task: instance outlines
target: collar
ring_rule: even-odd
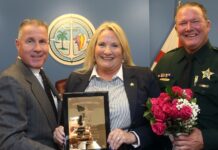
[[[212,51],[210,50],[213,49],[213,48],[209,41],[200,49],[199,48],[199,52],[198,50],[194,55],[194,56],[199,63],[202,64],[205,62],[208,57],[208,54],[209,56]]]
[[[41,69],[35,69],[33,68],[27,67],[30,68],[31,71],[35,74],[39,74],[40,70]],[[25,66],[27,65],[23,62],[21,57],[19,56],[17,56],[17,60],[21,61]],[[44,67],[40,68],[43,69],[43,68]]]
[[[117,77],[121,79],[123,82],[123,69],[122,65],[121,65],[118,71],[112,78],[113,79]],[[100,76],[98,74],[96,68],[97,70],[97,68],[96,64],[93,68],[91,75],[89,79],[89,81],[94,77],[100,78]]]
[[[206,44],[202,46],[198,51],[193,54],[193,56],[200,64],[204,63],[205,60],[210,53],[210,49],[212,49],[212,47],[209,41],[205,43]],[[180,49],[179,52],[177,54],[176,58],[179,58],[177,59],[178,61],[177,60],[178,64],[180,62],[184,59],[185,59],[186,55],[188,55],[187,52],[186,52],[184,47],[181,47],[181,51]]]
[[[39,74],[40,70],[41,69],[32,69],[30,70],[34,73],[32,74]]]

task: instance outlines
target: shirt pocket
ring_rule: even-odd
[[[206,78],[202,79],[200,79],[194,88],[194,92],[195,90],[197,94],[198,93],[202,95],[215,96],[217,99],[218,95],[218,76],[214,76],[214,77],[210,79],[210,80]]]
[[[173,79],[166,79],[168,80],[159,79],[159,83],[161,91],[165,91],[166,86],[167,87],[171,87],[175,85],[176,83],[177,82]]]
[[[204,115],[209,115],[218,114],[218,78],[216,77],[214,77],[209,80],[210,79],[202,79],[197,83],[195,87],[193,87],[193,92],[196,94],[194,95],[197,99],[197,103],[199,104],[200,109],[200,113]]]

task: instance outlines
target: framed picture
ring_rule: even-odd
[[[74,92],[72,93],[64,93],[63,98],[63,107],[64,121],[64,125],[65,133],[67,138],[65,146],[65,150],[90,150],[108,150],[107,138],[109,133],[110,127],[109,111],[108,100],[108,92]]]

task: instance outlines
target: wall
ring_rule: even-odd
[[[150,66],[159,50],[162,46],[166,38],[171,30],[174,23],[173,19],[176,5],[177,5],[177,0],[51,0],[37,0],[33,1],[27,0],[21,0],[17,1],[11,0],[0,0],[0,33],[1,37],[0,44],[0,71],[7,67],[16,60],[17,52],[15,48],[15,39],[17,35],[17,29],[21,21],[25,18],[39,18],[46,21],[47,23],[51,23],[55,18],[64,14],[73,13],[82,15],[91,21],[96,29],[104,20],[113,20],[120,24],[126,32],[132,51],[133,58],[136,65],[145,66]],[[81,65],[75,66],[68,66],[60,64],[50,56],[45,66],[46,71],[54,82],[57,80],[68,77],[69,73],[77,68],[81,67]],[[218,47],[217,32],[218,34],[218,14],[217,12],[218,0],[195,0],[202,3],[208,10],[208,15],[212,22],[212,28],[210,34],[210,42]],[[187,0],[181,0],[184,2]]]
[[[149,6],[150,18],[150,46],[151,52],[150,54],[152,62],[164,43],[168,35],[172,29],[174,25],[174,19],[175,11],[177,4],[178,0],[150,0]],[[216,0],[191,0],[194,1],[199,2],[205,6],[208,12],[208,16],[212,23],[211,30],[209,34],[209,38],[211,43],[215,46],[218,46],[218,36],[217,38],[218,30],[218,15],[217,11],[218,1]],[[182,0],[182,2],[185,2],[189,0],[187,0]]]
[[[46,21],[47,23],[51,23],[55,18],[64,14],[72,13],[79,14],[85,17],[91,21],[96,29],[104,20],[111,20],[115,21],[121,25],[125,30],[129,40],[135,62],[138,65],[148,65],[150,61],[149,52],[149,10],[149,0],[81,0],[34,0],[20,0],[16,1],[12,0],[0,0],[0,32],[1,36],[0,45],[0,71],[7,67],[16,60],[17,52],[15,48],[15,39],[17,35],[17,29],[21,21],[25,18],[39,18]],[[56,80],[68,77],[69,73],[75,69],[82,66],[69,66],[63,65],[59,63],[50,56],[45,66],[46,71],[50,76],[52,81],[55,82]]]

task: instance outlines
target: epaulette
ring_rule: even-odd
[[[213,47],[213,51],[214,50],[218,52],[218,47]]]
[[[172,53],[177,51],[180,50],[181,46],[180,48],[176,48],[169,51],[166,53]]]

